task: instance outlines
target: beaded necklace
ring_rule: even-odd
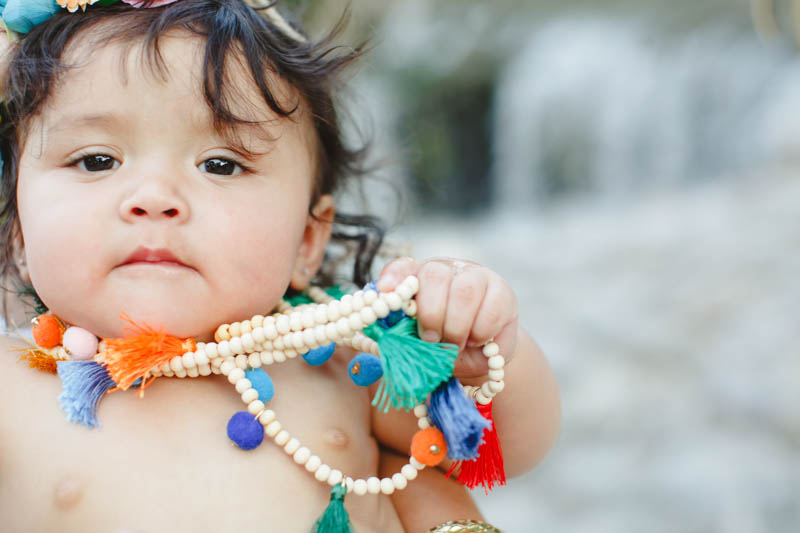
[[[171,337],[146,326],[133,325],[127,337],[101,340],[82,328],[66,325],[51,313],[34,318],[32,332],[36,346],[24,351],[22,358],[32,367],[59,374],[64,388],[58,399],[69,420],[93,428],[98,425],[97,410],[100,399],[110,392],[137,387],[140,395],[158,377],[191,378],[221,373],[234,387],[247,409],[233,414],[227,425],[227,436],[242,450],[251,450],[262,444],[265,434],[319,481],[332,487],[330,504],[314,528],[316,532],[351,531],[343,502],[345,494],[391,494],[406,487],[425,466],[437,466],[446,456],[455,461],[447,476],[457,473],[459,480],[471,489],[481,484],[487,492],[496,484],[505,484],[501,452],[491,415],[492,398],[504,388],[504,358],[493,341],[481,348],[489,366],[488,379],[481,387],[463,386],[452,375],[457,349],[453,344],[423,342],[417,335],[415,295],[420,282],[411,275],[391,292],[377,292],[374,283],[352,294],[312,287],[292,303],[284,300],[274,314],[219,326],[211,343]],[[354,478],[326,463],[285,429],[273,410],[266,408],[275,391],[271,378],[263,368],[301,356],[311,366],[323,365],[333,354],[337,343],[359,351],[347,367],[354,384],[367,387],[381,380],[372,405],[385,412],[390,408],[413,410],[420,430],[413,437],[408,463],[390,477]]]

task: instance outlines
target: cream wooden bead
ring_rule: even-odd
[[[298,350],[305,346],[304,337],[302,331],[296,331],[291,334],[291,346]]]
[[[212,368],[212,372],[216,374],[220,374],[221,372],[221,367],[224,362],[225,361],[221,358],[218,357],[213,359],[210,363]]]
[[[244,354],[239,354],[234,358],[234,362],[237,368],[244,370],[246,370],[249,368],[248,359],[248,355]]]
[[[419,429],[426,429],[431,426],[430,418],[426,417],[420,417],[417,422]]]
[[[230,372],[236,368],[236,367],[232,358],[226,358],[222,364],[221,363],[220,369],[221,373],[226,376],[230,374]]]
[[[489,381],[489,387],[491,391],[495,394],[497,394],[503,390],[505,385],[504,381]]]
[[[221,342],[221,341],[230,339],[231,336],[229,330],[229,326],[226,324],[224,324],[219,326],[215,333],[215,339],[217,343]]]
[[[475,398],[475,400],[479,403],[483,405],[488,405],[492,400],[493,399],[487,396],[480,390],[476,393]]]
[[[408,300],[413,297],[414,293],[409,286],[404,283],[402,283],[395,289],[394,293],[398,295],[401,300]]]
[[[325,325],[320,324],[314,327],[313,331],[314,331],[315,342],[319,345],[325,345],[329,343],[329,340],[326,334],[326,330]]]
[[[244,354],[244,349],[241,337],[233,337],[228,341],[230,349],[234,354]]]
[[[401,474],[408,480],[414,480],[418,475],[418,471],[415,467],[410,464],[405,464],[401,469]]]
[[[423,417],[427,415],[428,410],[426,405],[424,404],[417,404],[413,409],[414,415],[418,417]]]
[[[206,365],[210,363],[210,359],[209,358],[204,350],[199,349],[198,351],[194,352],[193,356],[195,364],[199,367],[199,366]]]
[[[266,426],[275,420],[276,415],[273,410],[268,409],[263,411],[259,417],[259,421],[262,425]]]
[[[317,322],[315,318],[314,307],[309,307],[302,312],[301,319],[302,326],[305,330],[305,328],[313,328]]]
[[[197,367],[196,366],[185,370],[187,377],[193,378],[199,376],[199,372]]]
[[[482,351],[485,357],[490,358],[499,354],[499,348],[497,344],[493,342],[491,342],[483,346]]]
[[[295,358],[297,356],[299,352],[294,350],[289,349],[284,351],[286,358],[291,359]]]
[[[252,324],[251,324],[250,320],[245,320],[240,323],[241,331],[241,335],[242,337],[246,334],[251,332],[253,328]]]
[[[292,457],[294,462],[300,465],[305,465],[310,458],[311,454],[309,448],[303,446],[297,449],[294,453]]]
[[[330,486],[334,486],[342,482],[344,477],[342,471],[337,469],[333,469],[330,473],[327,482]]]
[[[199,364],[198,367],[198,371],[200,376],[208,376],[212,374],[212,369],[210,364],[206,363],[204,364]]]
[[[352,301],[351,303],[353,312],[359,312],[365,307],[365,303],[363,297],[363,291],[358,291],[352,295]]]
[[[252,387],[250,380],[244,377],[235,382],[235,388],[238,393],[241,394],[247,390],[251,389]],[[229,377],[230,380],[230,374]]]
[[[413,456],[409,458],[409,462],[412,466],[418,470],[422,470],[424,469],[426,465],[417,461]]]
[[[345,476],[343,482],[347,490],[347,494],[353,492],[354,486],[354,481],[353,477]]]
[[[195,360],[195,352],[187,352],[181,356],[182,362],[183,367],[188,370],[189,369],[194,368],[198,365]]]
[[[332,341],[339,339],[339,335],[337,326],[335,322],[330,322],[325,325],[325,333],[327,338]]]
[[[327,306],[327,317],[329,322],[334,322],[338,320],[341,316],[340,307],[340,302],[337,300],[332,300]]]
[[[285,430],[281,430],[274,438],[275,443],[280,446],[286,445],[290,439],[289,433]]]
[[[173,372],[177,372],[184,369],[183,368],[182,361],[182,357],[180,356],[174,356],[174,357],[170,359],[169,364],[170,368]]]
[[[386,495],[390,495],[394,493],[395,487],[393,483],[391,478],[382,478],[380,481],[380,488],[382,493]]]
[[[385,302],[390,310],[393,311],[399,310],[403,306],[403,302],[401,296],[394,292],[389,293],[383,293],[380,298]]]
[[[264,410],[264,405],[262,401],[258,400],[255,400],[248,404],[248,412],[253,415],[256,416],[262,411]]]
[[[363,291],[363,296],[364,304],[371,306],[375,303],[374,302],[378,300],[378,292],[372,289],[368,289]]]
[[[274,361],[277,363],[281,363],[286,361],[286,356],[284,351],[281,350],[277,350],[272,352],[272,356]]]
[[[353,481],[353,490],[357,495],[362,496],[367,493],[367,480],[359,478]]]
[[[285,345],[283,336],[278,336],[272,341],[273,345],[273,351],[281,351],[285,349],[286,347]]]
[[[317,342],[314,328],[310,328],[302,330],[302,337],[304,346],[312,349],[318,347],[319,345]]]
[[[230,348],[229,340],[223,340],[217,345],[217,349],[220,356],[225,358],[230,357],[234,354]]]
[[[253,388],[249,388],[241,392],[241,398],[243,402],[248,405],[259,397],[259,394],[257,390]]]
[[[486,381],[488,382],[485,382],[481,385],[480,392],[485,396],[489,398],[493,398],[496,394],[491,390],[490,386],[490,382]]]
[[[251,353],[255,348],[256,343],[254,338],[252,334],[248,332],[243,334],[241,338],[241,343],[245,353]]]
[[[350,315],[353,311],[352,304],[352,295],[348,294],[344,294],[339,301],[339,309],[342,316],[346,316]]]
[[[294,455],[294,451],[295,452],[300,449],[300,441],[293,437],[283,446],[283,451],[290,455]]]
[[[402,490],[407,487],[408,481],[401,473],[396,473],[392,475],[391,480],[396,490]]]
[[[302,314],[296,311],[289,314],[289,325],[291,331],[299,331],[303,329],[302,318]]]
[[[266,318],[262,315],[254,315],[251,319],[250,321],[254,331],[257,328],[262,327],[265,319]]]
[[[208,343],[203,348],[205,353],[210,360],[214,359],[214,358],[218,357],[218,349],[217,351],[218,345],[215,343]]]
[[[359,313],[354,313],[349,316],[348,321],[349,326],[352,331],[358,331],[364,328],[364,323]]]
[[[321,464],[314,474],[316,479],[322,482],[326,482],[329,477],[331,473],[331,467],[326,464]]]
[[[179,370],[174,372],[175,377],[180,378],[184,378],[188,376],[187,370],[182,368]]]
[[[174,376],[174,373],[170,367],[170,366],[169,362],[163,364],[160,368],[162,375],[166,377],[170,377]]]
[[[317,455],[312,455],[305,464],[306,470],[312,473],[316,472],[316,470],[322,465],[321,460]]]
[[[260,344],[267,340],[265,335],[263,326],[260,326],[253,329],[251,335],[255,343]]]
[[[270,351],[262,351],[264,352],[260,352],[260,358],[263,365],[270,365],[274,362],[272,354]]]
[[[378,318],[375,312],[372,307],[363,307],[359,313],[361,319],[365,325],[370,325],[374,323]]]
[[[265,428],[265,433],[268,437],[273,438],[282,430],[282,426],[278,420],[274,420],[268,424]]]
[[[379,494],[381,490],[381,483],[379,478],[373,476],[366,479],[368,493],[373,494]]]
[[[342,336],[347,336],[352,333],[349,323],[348,318],[342,316],[336,323],[337,332]]]
[[[229,327],[229,331],[231,338],[239,337],[241,334],[241,330],[240,323],[238,322],[232,322]]]
[[[269,321],[265,321],[263,327],[264,336],[268,340],[273,340],[277,338],[279,334],[277,330],[275,320]]]
[[[261,358],[260,356],[260,352],[252,352],[248,357],[248,366],[252,368],[259,368],[262,364]]]
[[[504,378],[504,370],[502,369],[490,369],[488,372],[488,376],[490,380],[497,381],[502,381]]]
[[[371,307],[375,313],[378,318],[384,318],[389,315],[390,310],[388,305],[385,300],[381,299],[377,299],[371,303]]]
[[[403,308],[405,314],[410,317],[415,317],[417,314],[417,305],[415,300],[409,300]]]
[[[501,369],[505,366],[505,361],[503,357],[499,355],[495,355],[488,359],[488,364],[489,368],[495,370]]]
[[[245,373],[243,369],[239,368],[233,368],[228,375],[228,380],[230,383],[235,385],[239,380],[244,379]]]
[[[290,331],[290,325],[289,318],[283,314],[276,317],[276,321],[275,325],[277,330],[280,335],[284,335]]]
[[[405,279],[403,283],[407,285],[413,292],[415,294],[419,291],[419,281],[417,277],[412,274]]]

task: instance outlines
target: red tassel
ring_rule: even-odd
[[[142,378],[142,391],[146,385],[150,372],[155,367],[169,362],[173,357],[182,355],[186,352],[196,350],[196,345],[193,339],[181,339],[155,330],[148,325],[140,326],[133,322],[127,315],[123,314],[122,318],[134,326],[125,330],[131,334],[123,338],[111,339],[102,339],[106,348],[97,356],[97,361],[107,367],[110,376],[121,390],[127,390],[137,379]]]
[[[479,448],[477,458],[466,461],[458,461],[453,464],[447,474],[448,478],[458,469],[457,481],[472,490],[481,484],[487,494],[495,485],[502,486],[506,484],[502,452],[492,416],[492,402],[486,405],[477,403],[477,408],[481,415],[491,422],[491,427],[484,430],[483,437],[484,441]]]

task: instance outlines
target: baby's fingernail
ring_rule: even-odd
[[[436,331],[429,330],[425,331],[424,331],[421,338],[427,342],[437,342],[440,340],[440,336]]]
[[[385,291],[394,289],[398,285],[398,281],[395,275],[391,273],[387,273],[379,279],[377,286],[380,291]]]

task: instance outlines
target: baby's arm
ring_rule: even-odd
[[[456,363],[454,374],[464,385],[479,385],[485,381],[488,368],[479,346],[493,338],[506,358],[505,389],[493,399],[493,415],[503,452],[506,474],[510,477],[524,473],[540,461],[551,447],[558,433],[561,413],[558,389],[552,370],[538,347],[526,332],[517,325],[516,297],[506,282],[499,275],[477,264],[445,259],[437,259],[419,263],[408,257],[389,263],[378,281],[380,290],[389,290],[410,274],[416,274],[421,282],[417,296],[418,318],[422,329],[432,336],[427,340],[439,340],[456,344],[463,350]],[[415,417],[398,411],[386,413],[375,412],[373,416],[373,433],[383,445],[400,453],[408,453],[410,440],[417,429]],[[446,470],[449,465],[443,463],[440,468]]]

